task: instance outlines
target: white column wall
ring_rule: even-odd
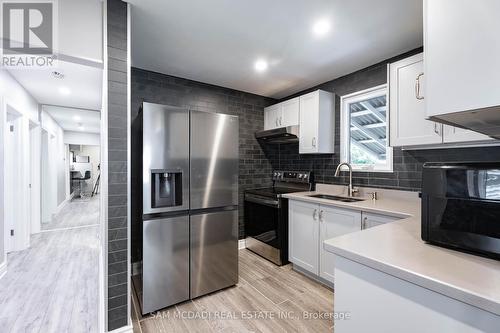
[[[5,185],[4,181],[5,137],[6,116],[7,106],[11,107],[22,114],[22,134],[24,142],[20,153],[23,159],[29,156],[29,122],[39,123],[38,108],[38,102],[4,69],[0,69],[0,190],[0,276],[4,268],[6,260],[5,251],[5,221],[4,217],[5,211]],[[29,225],[27,219],[24,224],[26,227],[23,233],[29,233]],[[29,166],[22,170],[27,173],[25,176],[29,181]],[[27,212],[29,207],[23,207],[23,215],[28,218]],[[24,195],[28,195],[28,188],[23,188]]]

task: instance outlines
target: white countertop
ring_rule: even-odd
[[[324,246],[326,250],[346,258],[455,299],[490,312],[500,316],[500,261],[484,258],[427,244],[420,238],[420,202],[415,192],[395,191],[389,191],[376,201],[368,200],[351,203],[345,203],[324,199],[313,198],[308,195],[324,193],[342,195],[339,191],[340,187],[326,186],[318,186],[317,192],[305,192],[286,194],[286,198],[389,215],[403,217],[397,221],[331,239],[324,242]]]

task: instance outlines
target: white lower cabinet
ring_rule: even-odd
[[[310,272],[316,275],[319,275],[319,222],[318,218],[319,210],[319,205],[298,201],[290,201],[289,206],[289,261]]]
[[[289,200],[289,261],[300,268],[326,281],[334,283],[334,275],[335,263],[333,254],[325,250],[323,245],[324,241],[329,239],[397,220],[397,217],[371,213],[366,213],[359,210],[340,208],[333,206],[323,205],[295,200]]]
[[[324,241],[335,237],[361,230],[360,222],[361,220],[361,212],[359,211],[338,208],[334,207],[320,206],[319,216],[320,226],[320,247],[319,251],[320,257],[320,272],[319,276],[333,283],[334,281],[334,255],[324,249],[323,244]]]
[[[380,225],[398,220],[401,218],[396,217],[378,214],[362,212],[362,223],[361,225],[362,229],[366,229]]]

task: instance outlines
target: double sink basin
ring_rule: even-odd
[[[309,195],[309,197],[325,199],[330,200],[338,201],[343,202],[347,202],[347,203],[351,202],[355,202],[364,201],[365,199],[356,198],[350,197],[346,197],[333,195],[323,194],[316,194],[312,195]]]

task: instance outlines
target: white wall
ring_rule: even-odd
[[[22,150],[19,153],[29,166],[29,122],[38,123],[38,102],[5,70],[0,68],[0,190],[0,266],[5,262],[5,247],[4,241],[5,223],[4,216],[5,212],[4,199],[5,195],[4,191],[5,187],[4,180],[4,161],[5,135],[4,131],[6,124],[6,109],[8,105],[22,114],[21,127],[23,144],[21,146]],[[22,177],[20,186],[25,189],[26,195],[29,195],[27,188],[29,180],[29,168],[24,168],[23,172],[27,173]],[[27,212],[30,207],[22,207],[24,214],[28,218]],[[29,236],[29,225],[25,230]]]
[[[99,146],[100,144],[100,135],[95,133],[76,132],[72,131],[64,131],[64,143],[67,144],[86,145]]]
[[[56,185],[48,194],[55,197],[56,208],[66,200],[66,182],[69,181],[66,177],[66,157],[64,139],[64,131],[57,123],[42,107],[41,120],[42,128],[49,133],[49,174],[50,178],[49,182]],[[56,212],[51,206],[52,214]],[[43,193],[46,193],[44,188]],[[53,197],[51,201],[53,203]]]

